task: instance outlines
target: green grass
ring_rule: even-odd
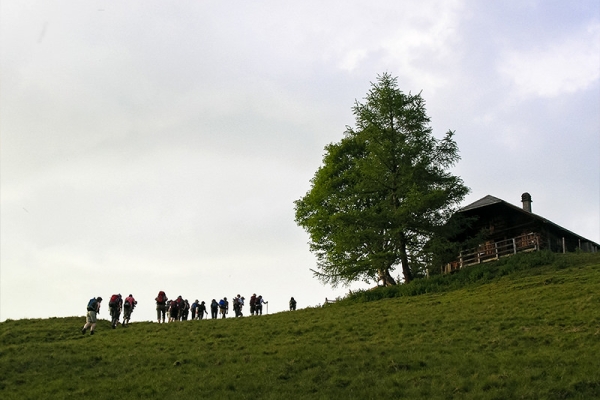
[[[80,334],[84,317],[0,322],[0,397],[4,399],[86,398],[127,399],[384,399],[399,398],[418,399],[600,399],[600,254],[547,255],[539,253],[476,267],[451,276],[433,278],[394,289],[379,289],[380,294],[361,293],[326,307],[239,319],[192,321],[171,324],[133,323],[128,328],[110,329],[109,321],[101,321],[94,336]]]

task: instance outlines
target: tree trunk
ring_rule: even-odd
[[[389,272],[389,268],[380,268],[379,270],[378,268],[379,281],[382,281],[383,286],[389,286],[396,285],[397,283],[390,274]]]
[[[403,235],[400,236],[400,257],[404,279],[404,283],[410,283],[413,279],[412,273],[408,262],[408,258],[406,250],[406,243],[405,239]]]

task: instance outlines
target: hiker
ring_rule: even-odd
[[[254,315],[256,311],[255,302],[256,304],[256,294],[253,294],[250,299],[250,311],[251,315]]]
[[[199,304],[199,300],[197,299],[191,304],[190,308],[191,312],[191,320],[195,320],[196,318],[197,308]]]
[[[221,314],[223,319],[226,318],[226,314],[228,313],[229,305],[229,304],[226,297],[224,297],[219,303],[220,314]]]
[[[178,320],[179,314],[179,308],[178,303],[175,299],[175,301],[170,301],[169,308],[169,318],[168,323],[173,322]]]
[[[132,295],[133,294],[129,294],[129,295],[125,300],[123,304],[124,315],[123,318],[123,326],[126,326],[130,321],[131,314],[137,304],[137,302]]]
[[[114,330],[119,322],[120,314],[122,309],[123,301],[121,294],[113,294],[109,301],[109,306],[111,318],[111,325]]]
[[[238,294],[236,298],[235,295],[232,301],[233,303],[233,308],[235,316],[235,317],[239,317],[240,315],[240,310],[239,305],[240,295]]]
[[[294,298],[295,297],[291,297],[290,302],[289,300],[289,305],[290,311],[292,311],[296,310],[296,302]]]
[[[243,317],[243,313],[242,312],[244,304],[245,297],[241,296],[238,300],[239,308],[239,316],[242,317]]]
[[[156,302],[157,318],[159,324],[161,321],[161,316],[162,318],[162,322],[165,323],[165,319],[167,311],[167,303],[168,299],[164,291],[160,291],[155,299]]]
[[[178,313],[176,317],[176,320],[181,321],[183,314],[185,305],[182,297],[180,294],[175,301],[177,304]]]
[[[256,316],[257,315],[262,315],[262,305],[264,304],[268,304],[268,302],[263,300],[262,295],[260,295],[256,298],[255,303]]]
[[[212,319],[216,319],[217,317],[219,306],[215,299],[212,299],[211,306],[211,317]]]
[[[102,297],[98,296],[97,298],[93,298],[89,300],[87,307],[86,322],[81,330],[82,334],[85,334],[88,327],[90,327],[90,335],[93,335],[96,326],[97,320],[97,315],[100,311],[100,305],[102,301]]]
[[[183,304],[182,309],[181,316],[181,320],[186,321],[187,321],[189,315],[190,307],[189,301],[186,299],[185,299],[182,304]]]
[[[208,315],[207,311],[206,310],[206,306],[204,301],[203,301],[198,305],[197,309],[198,319],[203,319],[203,318],[205,314]]]

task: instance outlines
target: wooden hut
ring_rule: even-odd
[[[458,213],[474,220],[470,227],[455,240],[461,242],[482,232],[484,233],[484,241],[476,248],[466,249],[461,252],[457,260],[444,266],[443,271],[447,273],[452,272],[466,266],[497,259],[501,257],[526,251],[533,251],[545,249],[555,252],[572,252],[578,250],[589,252],[595,252],[600,249],[600,245],[533,213],[531,209],[531,195],[523,192],[522,199],[522,207],[518,207],[498,198],[489,195],[459,210]]]

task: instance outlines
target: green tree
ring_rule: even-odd
[[[356,128],[347,127],[341,142],[327,145],[322,165],[311,180],[312,186],[305,196],[295,202],[295,221],[309,233],[311,250],[317,257],[317,270],[312,270],[319,279],[334,286],[360,280],[367,282],[380,281],[386,286],[397,284],[391,274],[397,266],[401,266],[405,283],[411,281],[427,258],[426,249],[438,247],[430,244],[445,229],[445,225],[469,190],[458,177],[447,170],[459,160],[457,145],[453,139],[454,132],[448,131],[441,140],[433,136],[422,95],[405,94],[397,88],[397,79],[386,73],[378,76],[376,83],[372,83],[364,103],[356,101],[353,110],[356,120]]]

